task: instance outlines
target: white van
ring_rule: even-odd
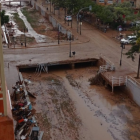
[[[122,39],[121,39],[120,43],[128,44],[131,43],[136,43],[136,36],[128,36],[125,40],[124,38]]]

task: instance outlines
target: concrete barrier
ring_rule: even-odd
[[[49,21],[53,24],[51,25],[55,28],[58,28],[59,25],[59,32],[60,32],[68,36],[73,34],[70,32],[72,31],[70,31],[66,29],[52,16],[47,14],[47,11],[43,10],[45,9],[41,7],[43,6],[38,6],[40,5],[32,0],[31,3],[32,6],[34,6],[34,8],[40,12],[41,9],[41,15],[48,19],[49,19]]]
[[[129,76],[127,76],[126,85],[127,90],[129,90],[132,96],[134,101],[140,106],[140,83],[139,83],[133,78]]]

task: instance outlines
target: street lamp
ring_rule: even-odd
[[[15,49],[15,44],[16,38],[13,36],[14,47]]]
[[[92,6],[90,5],[91,6],[80,9],[77,15],[77,34],[78,32],[78,26],[79,14],[81,11],[88,8],[90,12],[92,10]]]
[[[60,26],[58,24],[58,45],[59,43],[59,38],[60,30]]]
[[[71,57],[71,43],[72,37],[71,33],[68,37],[68,39],[70,42],[70,48],[69,53],[69,57]]]
[[[51,12],[51,0],[50,1],[50,14]]]
[[[79,22],[80,26],[80,36],[81,34],[81,30],[82,20],[80,16],[80,24]]]
[[[122,48],[121,53],[120,65],[121,67],[122,61],[122,53],[124,48],[125,50],[125,44],[123,43],[122,42],[120,47]]]
[[[28,30],[24,25],[24,36],[25,48],[26,46],[26,38],[25,31],[29,32],[28,31]]]

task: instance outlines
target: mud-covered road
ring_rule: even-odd
[[[103,140],[139,140],[140,136],[139,128],[140,122],[140,107],[137,106],[128,95],[120,89],[116,89],[114,93],[111,92],[110,87],[98,86],[89,85],[88,79],[97,74],[98,67],[86,67],[84,68],[79,68],[71,70],[67,69],[63,69],[59,70],[52,69],[48,74],[42,73],[40,76],[36,73],[34,71],[30,72],[23,72],[23,77],[26,79],[30,78],[31,84],[26,88],[38,98],[32,101],[33,106],[36,111],[35,115],[41,128],[45,132],[44,135],[43,140],[49,139],[74,140],[94,140],[98,139]]]

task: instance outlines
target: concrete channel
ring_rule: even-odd
[[[81,65],[86,66],[84,65],[95,66],[97,64],[98,60],[99,59],[93,58],[89,58],[91,59],[80,59],[76,60],[75,58],[75,60],[59,61],[51,62],[36,64],[32,64],[26,65],[28,64],[16,66],[19,68],[19,71],[26,70],[27,68],[27,70],[31,69],[35,69],[41,66],[45,68],[47,70],[51,69],[54,68],[67,68],[65,67],[70,68],[74,68],[82,66],[81,67],[83,66]],[[47,72],[49,71],[45,71]]]

